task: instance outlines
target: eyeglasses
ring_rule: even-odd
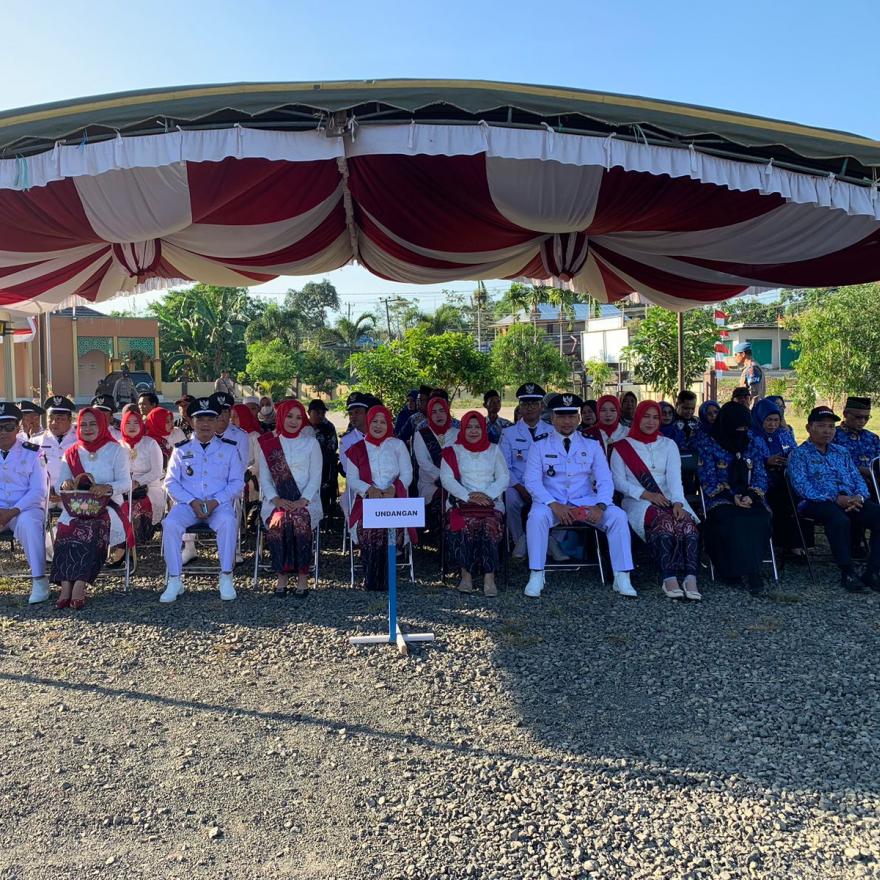
[[[18,428],[18,424],[16,420],[11,419],[8,419],[0,421],[0,432],[10,433],[13,432],[17,432]]]

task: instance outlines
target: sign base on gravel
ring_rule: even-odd
[[[410,498],[408,499],[364,499],[364,527],[388,528],[388,633],[380,635],[352,637],[348,640],[354,645],[396,645],[401,654],[408,654],[408,643],[425,643],[434,641],[434,633],[404,633],[397,622],[397,578],[396,539],[397,529],[424,525],[424,498]]]

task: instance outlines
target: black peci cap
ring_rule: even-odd
[[[584,401],[576,394],[553,394],[547,402],[547,408],[556,413],[579,413]]]
[[[69,399],[60,395],[55,395],[46,399],[44,406],[45,410],[50,414],[53,412],[72,414],[76,408],[73,402]]]
[[[211,398],[213,405],[217,407],[217,411],[218,413],[224,409],[231,408],[235,403],[234,397],[226,392],[217,391],[212,394]]]
[[[192,418],[207,415],[215,417],[219,415],[221,408],[220,402],[216,399],[217,395],[212,395],[206,398],[197,398],[192,400],[187,407],[186,413],[188,417]]]
[[[112,414],[117,411],[116,402],[112,395],[98,395],[93,398],[90,404],[91,407],[103,410]]]
[[[43,415],[45,411],[41,406],[31,401],[26,400],[20,402],[18,406],[22,414],[31,413]]]
[[[14,403],[8,402],[0,402],[0,420],[13,420],[20,421],[22,413],[18,406]]]
[[[526,383],[518,387],[515,395],[520,401],[531,400],[542,400],[547,392],[539,385],[535,383]]]

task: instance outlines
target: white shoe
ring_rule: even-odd
[[[182,565],[185,565],[197,558],[198,554],[196,548],[195,541],[184,541],[183,544],[182,555],[181,559]]]
[[[36,578],[32,580],[32,589],[28,600],[29,604],[35,604],[43,602],[47,600],[50,594],[50,588],[48,578],[44,576],[41,578]]]
[[[538,571],[531,571],[529,579],[523,593],[529,597],[535,598],[540,597],[544,584],[544,570]]]
[[[233,577],[231,573],[221,573],[219,583],[220,598],[224,601],[231,601],[236,599],[237,595],[234,586]]]
[[[524,533],[516,542],[512,551],[512,557],[520,559],[525,558],[527,551],[527,539]]]
[[[185,590],[181,577],[177,576],[169,576],[166,587],[159,599],[160,603],[173,603]]]
[[[622,596],[633,597],[637,597],[638,595],[630,580],[629,572],[614,572],[614,578],[613,589]]]
[[[557,539],[551,536],[548,540],[548,550],[549,554],[554,561],[559,562],[569,561],[572,557],[566,555],[559,544]]]

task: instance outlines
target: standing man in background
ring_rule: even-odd
[[[762,369],[754,360],[750,341],[737,343],[734,348],[735,357],[737,364],[741,369],[741,385],[747,388],[749,392],[750,406],[766,396],[765,376]]]
[[[121,368],[122,376],[115,382],[112,393],[117,409],[121,409],[124,405],[136,401],[136,388],[130,376],[128,366],[124,363]]]
[[[234,399],[235,383],[231,378],[228,369],[223,369],[219,378],[215,380],[214,387],[216,392],[221,392],[227,394]]]

